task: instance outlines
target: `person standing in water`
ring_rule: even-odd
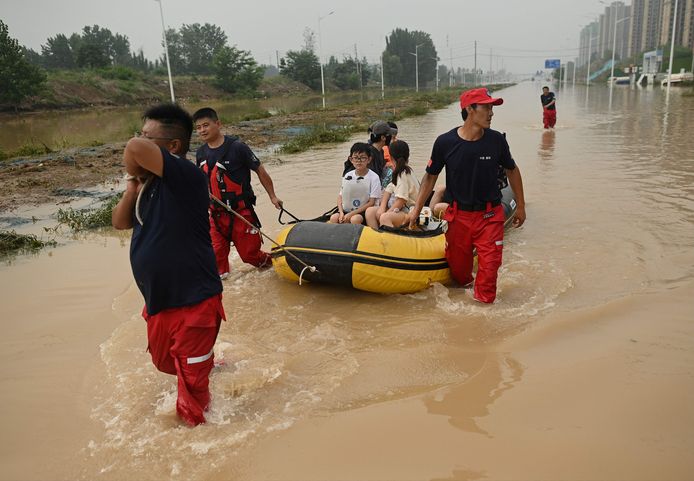
[[[540,97],[543,110],[543,124],[545,129],[554,128],[556,121],[556,101],[555,94],[549,90],[549,87],[544,86],[542,90],[543,92]]]
[[[261,250],[262,239],[259,230],[261,225],[254,209],[256,198],[251,185],[251,171],[256,173],[261,184],[268,194],[273,205],[279,210],[282,206],[282,201],[276,196],[272,179],[253,151],[236,137],[222,135],[221,123],[216,112],[210,108],[202,108],[194,113],[193,118],[197,133],[205,143],[196,152],[196,162],[208,178],[210,194],[235,211],[255,227],[251,227],[215,202],[210,202],[210,233],[220,278],[225,279],[230,273],[229,257],[231,244],[233,243],[242,261],[258,267],[268,267],[272,264],[270,254]]]
[[[208,211],[209,199],[206,177],[193,163],[186,159],[193,123],[191,116],[176,104],[161,104],[146,111],[143,116],[144,123],[140,135],[127,143],[122,157],[126,172],[126,187],[123,196],[112,212],[112,224],[115,229],[133,229],[130,251],[130,261],[135,281],[145,300],[142,315],[147,324],[148,350],[157,369],[178,377],[177,414],[190,426],[205,423],[204,413],[210,403],[209,374],[213,366],[213,349],[224,314],[222,303],[222,285],[217,272],[209,231]]]
[[[515,196],[517,208],[513,222],[515,227],[520,227],[526,219],[525,204],[521,174],[511,155],[509,146],[503,134],[490,128],[494,105],[501,105],[504,99],[491,97],[487,89],[479,88],[463,92],[460,100],[464,124],[440,135],[436,140],[421,185],[415,206],[408,215],[408,222],[411,228],[415,228],[420,212],[432,190],[441,171],[446,168],[446,190],[451,202],[442,217],[449,223],[446,235],[446,256],[453,279],[464,287],[474,282],[474,299],[484,303],[492,303],[496,297],[498,271],[502,262],[505,215],[501,202],[502,194],[497,180],[500,166],[504,168]],[[473,252],[476,248],[478,259],[477,277],[473,278]]]

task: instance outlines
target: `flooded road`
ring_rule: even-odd
[[[314,285],[297,286],[277,277],[272,271],[258,271],[233,258],[234,273],[224,284],[224,301],[229,319],[222,327],[214,353],[222,363],[211,374],[213,399],[207,425],[189,430],[175,417],[175,379],[155,371],[146,352],[145,326],[139,315],[142,300],[130,278],[127,235],[93,234],[33,257],[22,257],[0,268],[1,316],[6,333],[2,341],[2,479],[172,480],[319,479],[689,479],[694,466],[688,453],[694,442],[694,196],[694,99],[672,91],[667,108],[663,90],[615,88],[610,109],[607,90],[599,86],[556,89],[558,120],[555,132],[541,129],[540,85],[527,82],[498,92],[506,102],[496,109],[492,127],[505,132],[525,183],[528,219],[522,228],[508,232],[497,300],[491,307],[474,303],[468,291],[438,285],[417,294],[384,296]],[[332,207],[350,142],[304,153],[265,160],[279,196],[293,214],[308,219]],[[458,105],[399,123],[400,138],[410,143],[412,167],[420,178],[436,136],[461,123]],[[279,233],[276,212],[263,192],[258,209],[267,234]]]

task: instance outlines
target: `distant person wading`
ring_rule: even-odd
[[[550,128],[554,128],[556,121],[556,101],[555,94],[548,89],[550,88],[546,86],[542,88],[543,92],[540,97],[543,109],[543,125],[545,129]]]

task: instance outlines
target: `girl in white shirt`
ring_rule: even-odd
[[[405,221],[408,212],[415,204],[419,188],[418,182],[412,175],[412,170],[408,163],[410,154],[408,144],[404,141],[398,140],[391,143],[389,147],[391,157],[395,164],[391,183],[385,189],[379,206],[366,209],[366,224],[375,229],[382,225],[392,227],[401,227]]]

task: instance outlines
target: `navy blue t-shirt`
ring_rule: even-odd
[[[234,183],[241,185],[244,192],[248,192],[252,196],[254,196],[253,190],[251,186],[251,177],[250,170],[257,171],[261,164],[259,159],[248,146],[236,137],[225,136],[225,139],[222,145],[216,148],[212,148],[205,144],[199,148],[196,153],[196,161],[199,168],[203,162],[207,162],[208,172],[210,172],[216,163],[220,163],[226,169],[226,173]]]
[[[542,105],[545,106],[554,100],[555,100],[555,95],[553,92],[549,92],[547,95],[541,94],[540,96]],[[549,110],[556,110],[555,103],[546,108]]]
[[[509,146],[503,134],[491,129],[484,129],[484,135],[477,141],[467,141],[461,138],[456,127],[450,131],[440,135],[436,140],[432,149],[431,157],[425,172],[437,176],[446,166],[446,183],[447,197],[463,205],[476,204],[482,204],[501,200],[502,195],[497,181],[499,172],[499,166],[509,170],[515,169],[516,165],[511,155]]]
[[[167,309],[193,305],[222,292],[223,288],[217,270],[209,232],[209,219],[208,215],[209,195],[205,175],[191,162],[184,158],[179,158],[162,149],[164,161],[162,178],[154,177],[142,195],[139,210],[143,226],[133,214],[133,231],[130,252],[130,257],[134,278],[144,297],[147,311],[150,316]]]

